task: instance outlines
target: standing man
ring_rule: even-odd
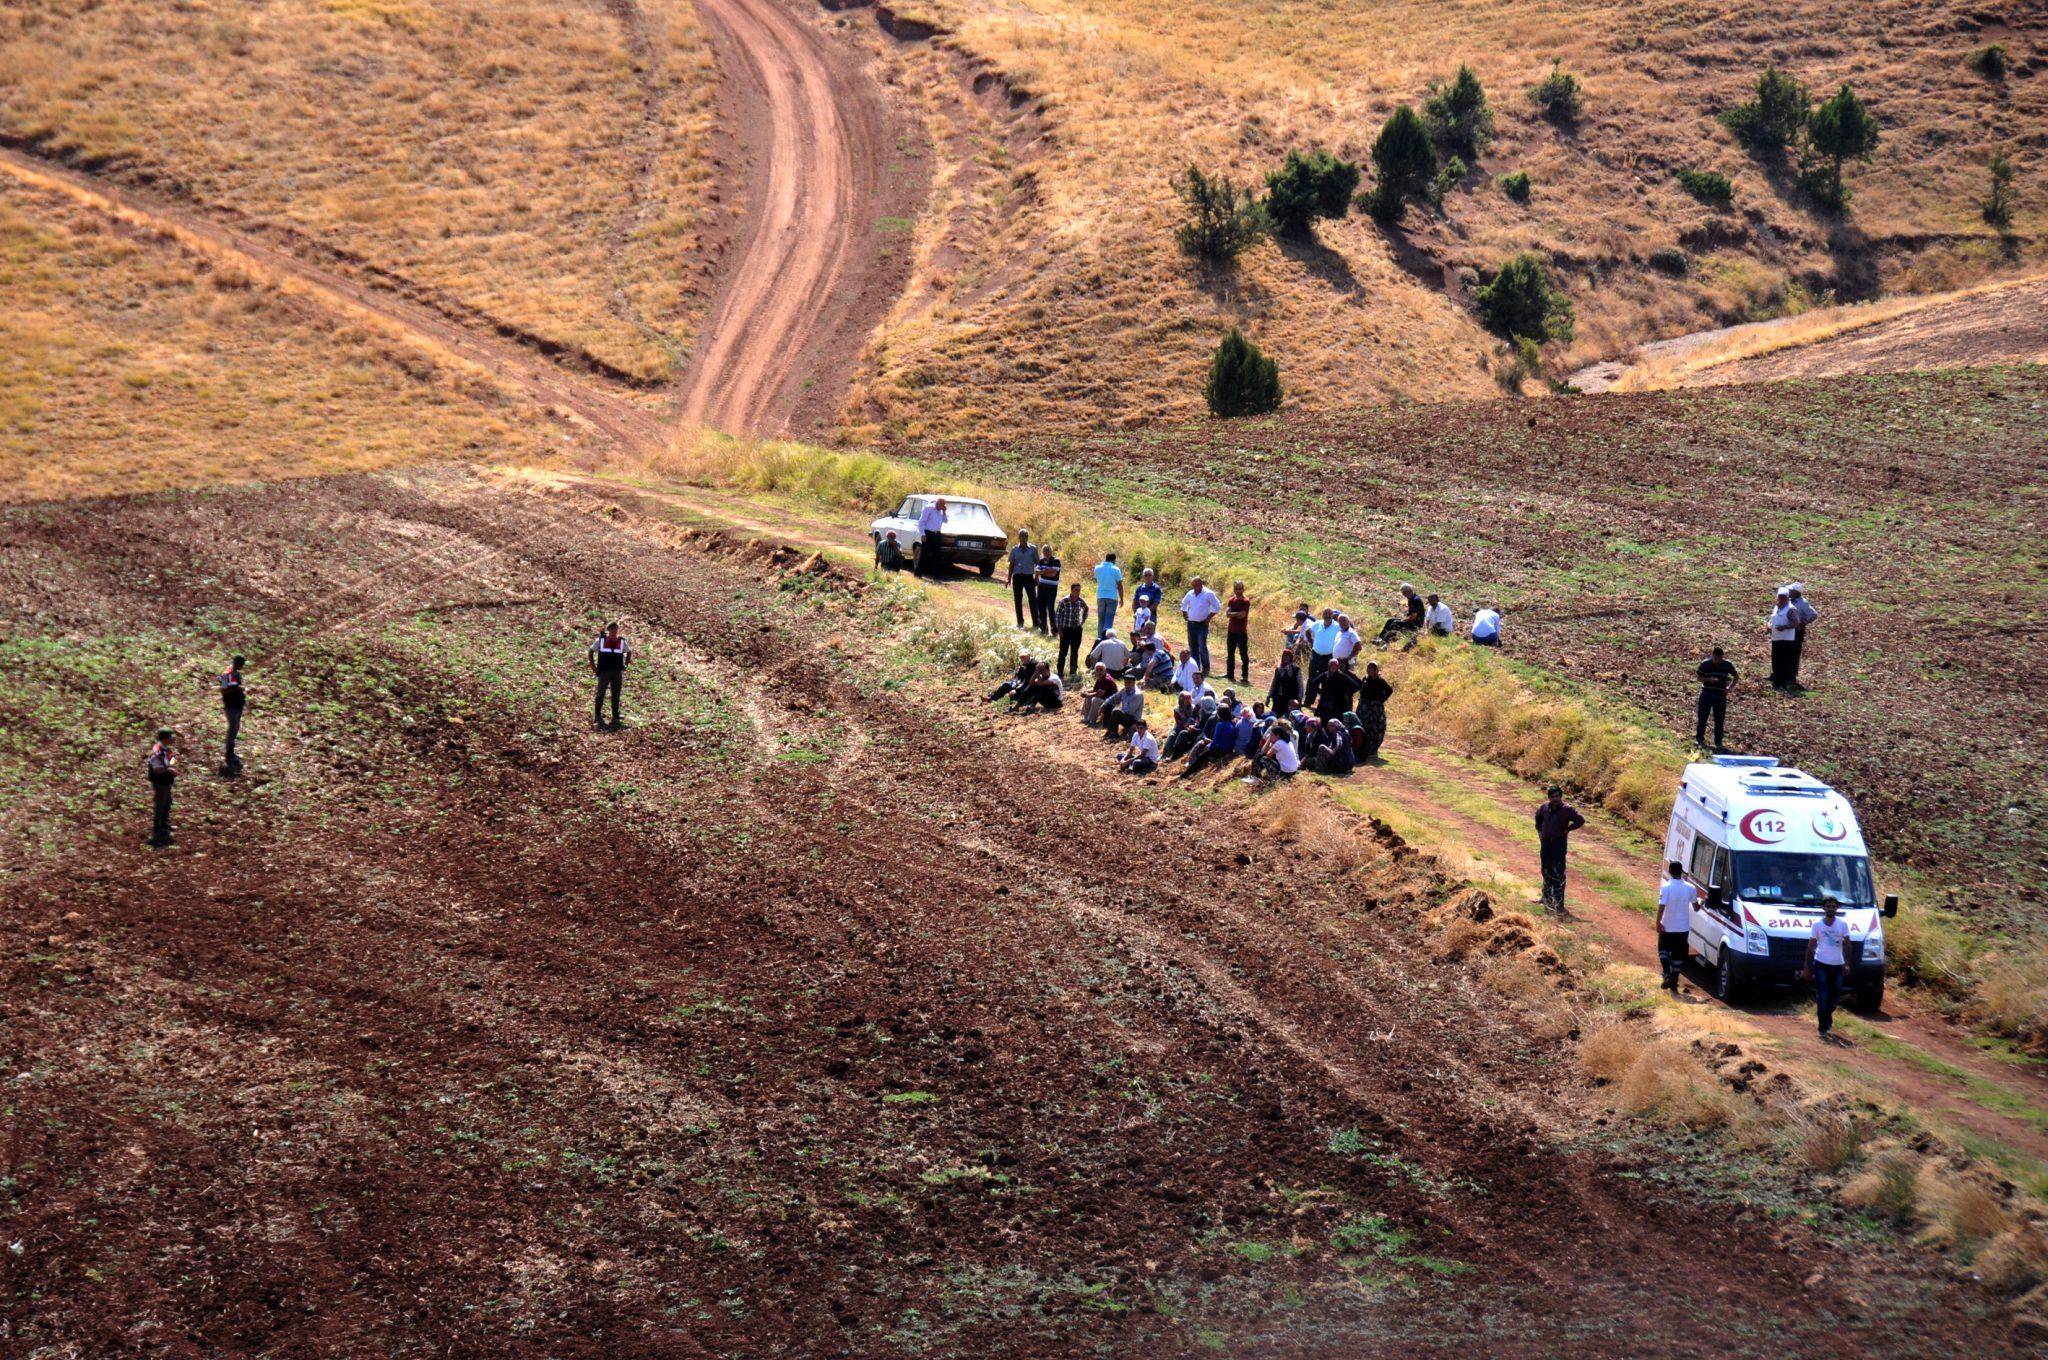
[[[1775,606],[1770,615],[1768,625],[1771,654],[1771,685],[1780,690],[1790,688],[1795,684],[1798,629],[1796,611],[1791,607],[1789,590],[1781,588],[1777,593]]]
[[[1081,585],[1077,582],[1071,584],[1069,596],[1058,604],[1054,620],[1058,635],[1058,650],[1055,671],[1061,675],[1077,673],[1080,664],[1082,631],[1089,614],[1088,607],[1081,597]]]
[[[1016,544],[1008,552],[1009,581],[1012,586],[1016,627],[1022,629],[1025,625],[1025,616],[1028,608],[1034,627],[1040,627],[1037,588],[1038,550],[1030,544],[1029,531],[1019,531]]]
[[[1058,595],[1062,572],[1062,564],[1054,547],[1048,543],[1038,554],[1037,583],[1036,628],[1049,635],[1053,628],[1053,618],[1058,602]]]
[[[220,772],[225,777],[237,777],[243,766],[237,750],[237,743],[247,695],[241,672],[246,660],[241,654],[231,657],[231,665],[219,678],[218,684],[227,727],[223,762]]]
[[[174,784],[177,776],[176,736],[173,730],[165,728],[158,731],[147,760],[147,773],[153,794],[153,828],[148,843],[151,847],[163,848],[174,842],[170,823]]]
[[[920,535],[917,564],[919,574],[935,579],[938,575],[942,559],[941,535],[946,517],[946,501],[942,498],[934,498],[920,513],[918,524]]]
[[[1667,877],[1659,892],[1658,951],[1663,974],[1663,986],[1666,991],[1677,992],[1682,968],[1689,954],[1690,915],[1699,898],[1698,890],[1683,879],[1683,866],[1675,861],[1667,864]]]
[[[1790,680],[1792,688],[1799,688],[1799,673],[1803,656],[1803,650],[1808,626],[1817,619],[1817,610],[1805,599],[1802,582],[1792,582],[1787,587],[1790,605],[1795,617],[1795,635],[1790,661]]]
[[[610,729],[617,730],[621,727],[620,707],[623,672],[631,658],[631,645],[621,634],[618,622],[607,623],[605,630],[590,646],[588,655],[590,667],[597,680],[594,704],[593,726],[601,728],[606,725],[603,716],[606,694],[610,693],[611,709]]]
[[[1108,552],[1094,570],[1096,585],[1098,638],[1114,624],[1117,609],[1124,599],[1124,574],[1116,562],[1116,553]]]
[[[1838,918],[1838,903],[1831,897],[1822,899],[1822,918],[1811,929],[1802,978],[1813,982],[1815,986],[1819,1035],[1825,1041],[1847,1047],[1847,1042],[1832,1034],[1833,1014],[1841,998],[1846,968],[1845,946],[1850,934],[1847,924]]]
[[[1134,592],[1132,601],[1134,610],[1140,608],[1150,610],[1156,622],[1158,608],[1163,597],[1163,587],[1157,582],[1155,570],[1146,567],[1141,573],[1141,582]]]
[[[1339,637],[1344,632],[1334,609],[1326,607],[1322,610],[1320,620],[1309,629],[1311,652],[1307,673],[1304,703],[1313,703],[1320,678],[1332,662]]]
[[[1498,648],[1502,645],[1501,635],[1502,615],[1498,607],[1488,606],[1480,609],[1474,614],[1470,636],[1473,645]]]
[[[1210,622],[1223,608],[1222,600],[1205,585],[1204,578],[1196,576],[1180,603],[1180,611],[1186,621],[1186,632],[1189,648],[1205,675],[1212,669],[1208,645]]]
[[[1706,725],[1711,714],[1714,728],[1713,751],[1725,751],[1724,734],[1728,697],[1738,679],[1737,668],[1725,658],[1724,649],[1716,645],[1708,658],[1695,669],[1701,686],[1696,705],[1696,724],[1695,745],[1705,746]]]
[[[1534,821],[1539,840],[1543,903],[1561,917],[1570,915],[1565,906],[1567,847],[1569,834],[1585,825],[1585,820],[1575,807],[1564,802],[1561,788],[1553,785],[1547,789],[1547,799],[1535,810]]]
[[[1248,643],[1248,625],[1250,602],[1246,593],[1245,582],[1236,581],[1233,588],[1233,594],[1225,604],[1226,618],[1226,679],[1249,684],[1250,670]],[[1239,676],[1238,669],[1241,661],[1243,674]]]

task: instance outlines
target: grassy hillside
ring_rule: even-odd
[[[710,64],[703,38],[684,0],[645,0],[637,6],[559,5],[530,0],[113,0],[93,5],[27,0],[0,9],[0,132],[164,187],[230,214],[300,236],[442,302],[550,341],[638,379],[661,379],[671,371],[706,295],[697,254],[709,181]]]
[[[1495,343],[1472,322],[1459,297],[1511,252],[1533,248],[1553,263],[1578,309],[1577,339],[1551,357],[1560,369],[1645,339],[1797,309],[1813,297],[1952,287],[2039,257],[2048,196],[2039,188],[2048,112],[2048,19],[2039,8],[2005,0],[1964,13],[1931,0],[1760,8],[1737,0],[1617,6],[1609,0],[1336,3],[1122,0],[923,0],[912,9],[953,32],[948,42],[1003,71],[1038,112],[1034,131],[985,136],[974,148],[983,173],[972,211],[957,212],[931,255],[930,288],[885,331],[871,379],[848,410],[849,425],[901,434],[1126,420],[1199,409],[1203,360],[1225,325],[1238,320],[1277,356],[1294,402],[1324,410],[1397,396],[1455,397],[1492,391]],[[1388,235],[1357,215],[1322,228],[1319,245],[1260,246],[1233,271],[1205,272],[1175,251],[1169,176],[1189,161],[1255,181],[1293,150],[1319,144],[1358,160],[1395,104],[1416,101],[1466,61],[1491,93],[1499,139],[1436,215],[1412,210],[1404,231]],[[1758,72],[1775,60],[1822,94],[1852,80],[1885,126],[1874,164],[1852,172],[1852,212],[1839,224],[1805,204],[1786,169],[1755,162],[1711,116],[1747,97]],[[1540,120],[1525,93],[1556,58],[1585,84],[1585,114],[1569,128]],[[2021,204],[2007,241],[1980,218],[1992,151],[2006,145],[2018,164]],[[1731,209],[1704,207],[1674,181],[1680,168],[1718,169],[1736,185]],[[1996,40],[2012,55],[2006,78],[1990,81],[1965,66],[1970,53]],[[1495,180],[1511,170],[1531,175],[1530,202],[1511,202]]]
[[[205,269],[170,244],[136,238],[70,201],[0,181],[0,501],[30,500],[379,467],[428,458],[541,457],[562,448],[567,435],[528,406],[513,404],[494,388],[336,320],[311,304]]]
[[[1849,788],[1889,860],[1930,870],[1959,907],[2003,920],[2027,918],[2042,889],[2048,841],[2037,794],[2048,778],[2038,734],[2048,717],[2042,636],[2041,466],[2048,449],[2048,370],[2012,368],[1527,403],[1453,404],[1158,430],[923,446],[911,452],[939,467],[1100,503],[1153,534],[1204,541],[1210,551],[1374,618],[1393,612],[1399,579],[1444,593],[1464,621],[1482,601],[1507,610],[1509,659],[1631,701],[1690,736],[1693,664],[1722,642],[1750,682],[1731,707],[1731,745],[1796,760]],[[1822,613],[1797,699],[1770,691],[1763,620],[1776,582],[1802,577]],[[1257,620],[1254,656],[1270,659],[1280,618]]]

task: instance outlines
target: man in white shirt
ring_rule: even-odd
[[[1114,628],[1106,631],[1088,655],[1087,660],[1090,665],[1099,664],[1106,667],[1113,676],[1121,676],[1129,661],[1130,649],[1117,635]]]
[[[1488,606],[1477,611],[1474,616],[1471,629],[1471,641],[1477,646],[1500,647],[1502,614],[1496,607]]]
[[[1215,592],[1207,588],[1202,577],[1195,577],[1180,604],[1180,610],[1186,620],[1188,647],[1206,674],[1211,668],[1208,643],[1210,622],[1223,608],[1222,602]]]
[[[1143,775],[1156,770],[1159,756],[1158,742],[1151,734],[1147,723],[1141,719],[1136,724],[1126,748],[1118,757],[1118,765],[1121,772],[1130,775]]]
[[[1344,630],[1334,609],[1325,607],[1318,621],[1309,627],[1311,650],[1307,672],[1305,703],[1312,703],[1318,691],[1320,677],[1332,664],[1338,640]]]
[[[1183,651],[1179,662],[1174,672],[1173,682],[1176,689],[1191,696],[1195,695],[1200,688],[1204,672],[1195,659],[1192,650],[1188,649]]]
[[[1787,689],[1793,685],[1796,672],[1796,653],[1798,629],[1797,612],[1791,607],[1789,590],[1780,587],[1768,624],[1771,653],[1770,683],[1775,689]]]
[[[1454,618],[1450,606],[1433,593],[1427,596],[1428,607],[1424,616],[1424,627],[1426,632],[1433,636],[1450,636],[1454,628]]]
[[[1680,972],[1689,954],[1690,916],[1700,897],[1697,889],[1683,879],[1683,868],[1679,862],[1667,864],[1667,878],[1659,892],[1658,951],[1663,973],[1663,989],[1676,993],[1679,989]]]
[[[935,578],[939,572],[941,557],[940,537],[946,517],[946,504],[943,498],[936,498],[926,504],[919,516],[920,541],[916,565],[918,574]]]
[[[1339,630],[1331,651],[1332,665],[1355,657],[1364,644],[1362,638],[1347,615],[1340,612],[1336,620]]]
[[[1823,1041],[1847,1047],[1847,1041],[1831,1033],[1833,1015],[1842,995],[1846,971],[1846,946],[1850,937],[1849,926],[1839,918],[1839,905],[1833,898],[1823,898],[1822,919],[1812,927],[1802,977],[1815,983],[1819,1034]]]

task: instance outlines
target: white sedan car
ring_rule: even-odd
[[[945,517],[940,539],[942,562],[975,567],[984,577],[993,575],[996,565],[1004,558],[1009,541],[984,501],[948,496],[941,498],[935,494],[908,495],[894,513],[874,520],[870,527],[870,538],[879,545],[887,531],[894,530],[906,555],[914,561],[923,547],[919,519],[929,502],[940,499],[945,500]]]

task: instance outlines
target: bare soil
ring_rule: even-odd
[[[1974,1292],[1885,1249],[1779,1223],[1769,1200],[1704,1194],[1624,1138],[1585,1138],[1561,1056],[1417,944],[1406,907],[1441,889],[1385,854],[1357,863],[1084,775],[961,722],[970,691],[862,639],[882,624],[853,581],[708,551],[693,536],[483,486],[457,473],[10,509],[0,521],[8,881],[0,1053],[6,1072],[0,1332],[32,1353],[198,1355],[1159,1354],[1215,1345],[1244,1354],[1697,1354],[1807,1354],[2022,1353]],[[588,731],[581,646],[598,620],[622,615],[639,648],[623,733]],[[161,720],[190,734],[176,850],[144,851],[140,741]],[[220,721],[205,681],[227,647],[252,655],[247,773],[232,783],[207,774]],[[1700,1311],[1673,1292],[1707,1258],[1740,1260]]]

